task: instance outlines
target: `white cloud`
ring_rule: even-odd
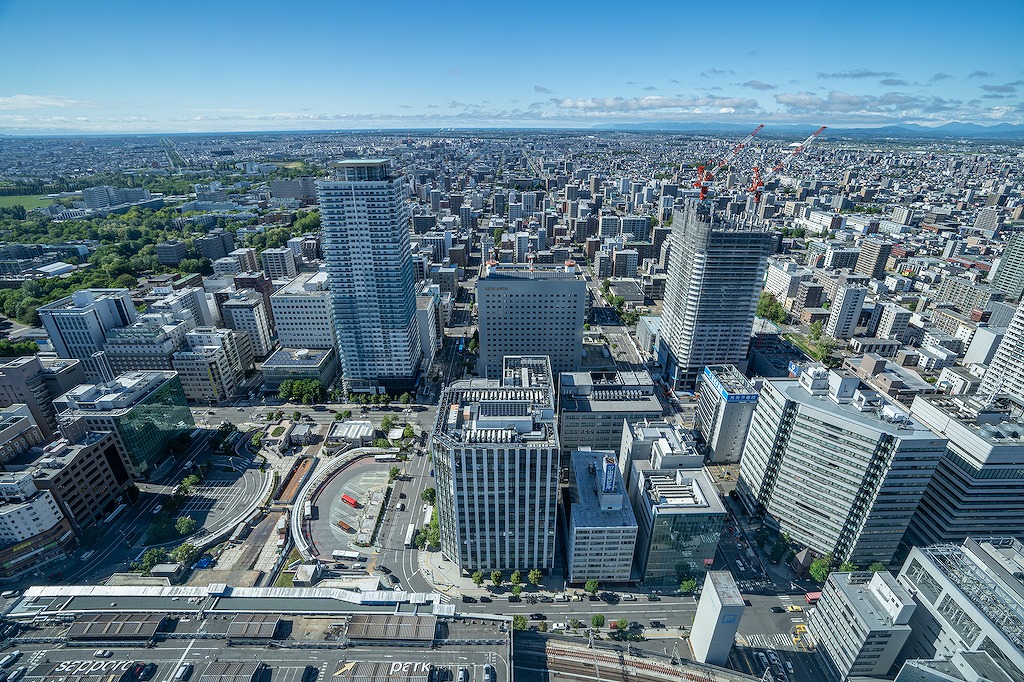
[[[57,107],[68,107],[84,104],[71,98],[20,94],[5,96],[0,96],[0,110],[18,110]]]

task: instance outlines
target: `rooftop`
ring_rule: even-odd
[[[178,373],[171,371],[134,371],[118,375],[113,381],[95,384],[81,384],[54,400],[54,407],[59,411],[75,410],[92,412],[128,410],[166,382],[176,377]]]
[[[756,396],[757,392],[744,375],[733,365],[712,365],[705,367],[704,374],[718,390],[727,396],[750,395]]]
[[[478,379],[459,381],[448,386],[442,393],[435,423],[434,435],[452,443],[528,443],[539,446],[557,445],[554,398],[549,361],[546,356],[505,356],[502,381]]]
[[[283,348],[279,348],[270,355],[262,365],[263,368],[285,367],[292,366],[314,367],[321,364],[333,354],[333,349]]]
[[[710,582],[723,606],[744,606],[745,602],[732,575],[729,571],[708,571],[706,575],[706,580]]]
[[[710,477],[702,467],[698,469],[651,469],[643,472],[643,481],[645,496],[650,505],[657,508],[659,514],[716,513],[725,514],[725,510],[712,484]]]
[[[913,598],[901,584],[897,582],[894,576],[886,571],[869,573],[863,572],[841,573],[837,572],[830,574],[828,581],[841,592],[845,600],[870,631],[889,629],[902,626],[909,629],[908,623],[915,605]]]
[[[980,440],[992,446],[1024,445],[1024,420],[1012,415],[1004,400],[985,403],[973,396],[959,396],[931,395],[916,397],[912,407],[913,414],[938,432],[949,437],[954,441],[958,441],[955,434],[968,434],[974,439]]]
[[[571,519],[574,527],[602,528],[628,526],[637,527],[636,519],[626,493],[624,484],[613,452],[607,451],[578,450],[570,454],[575,483],[571,508]]]

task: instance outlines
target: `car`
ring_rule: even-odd
[[[624,593],[621,598],[625,601],[636,601],[636,597],[634,594],[630,593]]]
[[[546,620],[546,618],[544,614],[540,613],[534,613],[529,615],[531,620],[536,620],[541,621]]]
[[[802,606],[796,605],[790,605],[786,607],[786,610],[790,612],[802,612],[803,610]]]
[[[592,594],[588,596],[588,600],[592,602],[601,601],[601,598],[596,595]]]
[[[649,594],[648,596],[647,594],[647,600],[651,602],[654,602],[659,601],[662,599],[658,596],[653,594]]]
[[[139,679],[146,664],[141,663],[137,663],[130,669],[130,677],[133,679]]]
[[[390,583],[394,585],[398,585],[400,583],[400,579],[397,576],[393,575],[389,575],[389,579]]]
[[[664,623],[663,623],[659,620],[651,620],[649,624],[650,628],[661,628],[665,627]]]
[[[601,599],[605,601],[610,604],[614,604],[619,603],[620,599],[618,595],[612,592],[605,592],[601,594]]]
[[[779,606],[772,606],[771,608],[771,612],[774,613],[785,613],[786,611],[783,607]]]
[[[490,603],[493,601],[491,597],[484,595],[480,597],[480,602],[483,603]]]
[[[769,662],[765,655],[761,652],[757,652],[756,655],[757,658],[763,667],[766,669],[769,667]]]
[[[508,597],[508,601],[511,602],[521,602],[522,600],[520,596],[516,595],[509,595]]]
[[[469,682],[469,673],[467,667],[460,667],[458,673],[458,682]]]
[[[491,664],[485,664],[483,671],[484,677],[484,682],[496,682],[496,671],[495,667]]]
[[[97,658],[108,658],[112,656],[113,652],[109,650],[102,649],[94,652],[93,656]]]
[[[399,498],[400,499],[406,499],[407,496],[406,493],[400,493]]]
[[[543,603],[553,603],[554,599],[549,596],[545,595],[540,597],[539,596],[539,601]]]
[[[163,506],[162,504],[158,504],[153,508],[151,513],[153,514],[157,514],[162,510]]]
[[[377,567],[377,570],[386,575],[390,575],[392,572],[389,568],[383,565]]]
[[[767,653],[768,658],[774,665],[781,666],[781,662],[777,654],[773,651],[769,650]]]
[[[786,660],[785,665],[787,670],[790,674],[794,674],[795,673],[794,668],[791,662]]]
[[[464,595],[466,594],[462,595],[462,602],[465,603],[475,603],[478,601],[477,598],[470,595]]]

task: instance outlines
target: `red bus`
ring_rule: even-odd
[[[805,598],[806,602],[810,605],[815,605],[819,600],[821,596],[821,592],[809,592],[805,594]]]
[[[351,497],[346,494],[343,494],[341,500],[346,504],[354,508],[359,508],[359,503],[355,499]]]
[[[349,533],[354,533],[354,530],[349,524],[342,520],[337,521],[337,525],[345,531]]]

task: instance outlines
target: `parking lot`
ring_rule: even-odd
[[[372,513],[375,508],[369,503],[374,496],[381,496],[388,485],[388,472],[393,463],[376,462],[371,456],[353,463],[333,476],[312,500],[314,514],[309,523],[310,538],[319,556],[329,556],[335,550],[366,551],[355,544],[357,538],[362,534],[368,539],[372,533],[376,520],[376,515]],[[344,494],[358,502],[360,508],[354,508],[341,500]],[[339,525],[339,520],[352,528],[354,532],[349,532]]]

